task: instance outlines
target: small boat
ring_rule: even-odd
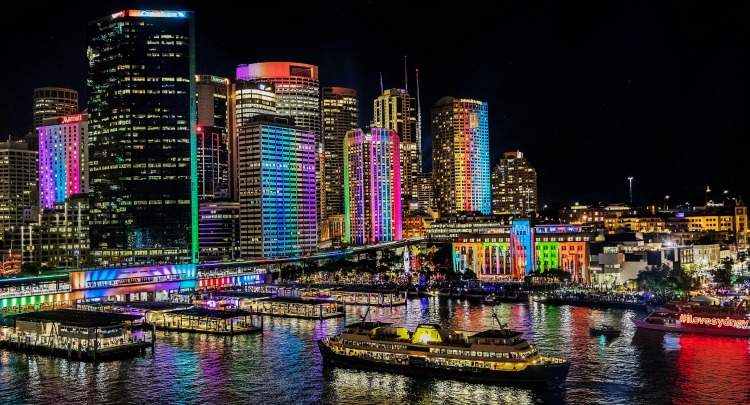
[[[496,305],[501,303],[500,297],[494,293],[490,293],[483,298],[483,303],[487,305]]]
[[[597,327],[593,327],[595,326],[590,327],[590,334],[594,336],[598,336],[615,337],[620,335],[621,331],[608,324],[602,323]]]

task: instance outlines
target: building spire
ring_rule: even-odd
[[[419,172],[422,173],[423,172],[422,159],[422,151],[421,136],[422,130],[421,111],[420,96],[419,85],[418,68],[415,68],[417,92],[416,98],[417,100],[417,127],[416,138],[418,157],[418,164]]]
[[[380,95],[383,95],[384,91],[383,84],[382,76],[382,72],[380,72]]]
[[[405,86],[405,91],[408,95],[408,84],[407,61],[407,57],[408,56],[404,55],[404,68]]]

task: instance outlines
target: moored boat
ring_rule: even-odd
[[[644,329],[684,333],[693,333],[728,336],[750,337],[750,317],[746,308],[746,301],[742,300],[738,305],[732,307],[704,306],[694,302],[684,301],[672,301],[652,311],[645,319],[631,318],[636,327]]]
[[[318,341],[319,349],[326,364],[343,367],[377,371],[393,372],[417,377],[453,379],[494,385],[537,384],[558,385],[566,380],[571,363],[567,360],[543,355],[517,331],[509,329],[503,324],[500,328],[474,332],[442,329],[439,325],[427,323],[418,325],[413,332],[406,328],[383,322],[367,322],[363,320],[346,326],[341,333]]]
[[[593,326],[590,327],[590,334],[594,336],[616,337],[620,335],[621,331],[617,329],[610,325],[603,323],[599,324],[601,325],[595,327]]]

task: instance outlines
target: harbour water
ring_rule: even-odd
[[[418,379],[392,374],[324,367],[315,340],[339,332],[344,324],[358,321],[366,312],[365,306],[346,306],[347,317],[318,320],[264,317],[264,330],[260,333],[230,337],[183,332],[157,332],[156,349],[136,358],[93,363],[0,350],[0,404],[336,404],[644,404],[750,404],[750,339],[636,330],[629,318],[633,316],[645,317],[645,312],[621,309],[601,309],[531,303],[504,303],[494,307],[499,319],[536,344],[542,353],[571,360],[572,364],[568,380],[560,387],[539,389],[492,386],[446,380]],[[448,328],[479,330],[493,326],[492,308],[479,300],[432,297],[409,299],[406,306],[369,308],[368,319],[401,324],[411,329],[424,322],[438,323]],[[588,327],[603,322],[623,330],[621,336],[612,338],[590,336]]]

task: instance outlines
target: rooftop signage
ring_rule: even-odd
[[[157,17],[180,18],[186,18],[188,14],[184,11],[158,10],[128,10],[128,16],[135,17]]]

